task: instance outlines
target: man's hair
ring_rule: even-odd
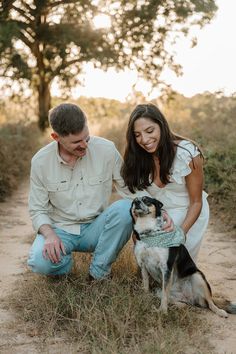
[[[69,103],[64,103],[55,107],[49,111],[49,122],[53,130],[59,135],[63,137],[72,134],[76,134],[81,132],[85,126],[87,119],[85,114],[77,105]]]

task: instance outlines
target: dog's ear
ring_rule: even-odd
[[[129,212],[130,210],[130,214],[132,219],[132,224],[134,225],[136,221],[133,214],[133,210],[134,202],[132,202],[131,206]]]
[[[163,203],[156,199],[153,199],[154,204],[156,208],[156,217],[159,216],[161,216],[161,208],[163,207]]]
[[[157,199],[157,203],[160,209],[163,207],[163,203],[158,200]]]
[[[133,230],[133,234],[136,238],[136,240],[140,240],[140,237],[138,233],[134,228]]]

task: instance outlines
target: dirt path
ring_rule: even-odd
[[[68,346],[62,342],[60,338],[54,338],[51,343],[40,343],[40,339],[36,336],[33,337],[22,328],[22,324],[7,307],[7,295],[12,291],[14,282],[26,271],[26,258],[30,246],[29,241],[32,231],[27,209],[27,199],[28,185],[25,181],[19,188],[14,195],[9,201],[0,204],[0,354],[16,354],[53,353],[60,354],[69,353]],[[235,235],[219,233],[215,232],[211,223],[204,241],[199,258],[199,266],[205,273],[212,286],[213,293],[215,298],[220,298],[224,295],[229,299],[234,299],[236,302],[236,276],[235,272],[236,268],[236,248]],[[203,315],[210,324],[209,329],[209,339],[214,348],[215,354],[236,354],[236,316],[230,315],[228,319],[221,319],[214,314],[207,311],[203,311]]]

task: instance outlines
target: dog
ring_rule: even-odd
[[[133,199],[130,211],[133,222],[133,230],[136,240],[134,247],[134,254],[141,271],[144,290],[149,292],[149,275],[162,285],[159,295],[161,300],[159,310],[164,313],[167,313],[169,301],[176,304],[185,303],[201,307],[207,307],[216,314],[222,317],[228,317],[227,311],[230,313],[236,313],[236,304],[230,304],[225,310],[220,308],[213,302],[211,288],[204,274],[198,268],[192,259],[188,251],[184,245],[184,238],[180,239],[179,243],[169,245],[168,242],[164,247],[159,245],[158,235],[165,236],[169,233],[161,232],[163,224],[162,211],[163,204],[156,199],[146,196]],[[149,239],[154,240],[150,243]]]

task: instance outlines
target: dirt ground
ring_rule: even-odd
[[[32,354],[37,353],[74,354],[73,349],[61,338],[55,338],[49,342],[43,344],[39,337],[30,334],[22,325],[22,323],[7,306],[7,298],[13,289],[15,281],[26,271],[26,259],[30,246],[29,241],[30,237],[33,233],[27,210],[27,203],[28,183],[24,182],[10,199],[6,202],[0,204],[0,354]],[[235,272],[236,268],[236,243],[235,232],[230,234],[216,232],[214,220],[211,220],[204,242],[201,249],[198,265],[206,275],[212,287],[214,298],[218,299],[225,298],[236,301],[236,276]],[[232,354],[236,353],[236,315],[229,315],[229,319],[222,319],[209,311],[205,310],[201,314],[206,319],[206,323],[210,323],[208,336],[216,354]]]

